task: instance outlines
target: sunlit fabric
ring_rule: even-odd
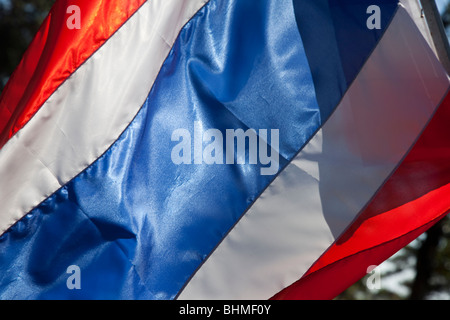
[[[430,144],[419,140],[447,130],[440,123],[433,125],[434,115],[447,116],[444,102],[449,85],[447,75],[399,1],[219,0],[155,0],[151,1],[90,1],[79,4],[90,17],[73,39],[64,42],[67,30],[55,37],[51,17],[57,15],[59,28],[66,20],[65,1],[57,1],[42,30],[35,39],[18,70],[18,79],[13,77],[0,102],[14,114],[2,116],[4,145],[0,150],[0,231],[0,299],[258,299],[331,298],[358,279],[368,263],[380,262],[405,245],[404,233],[417,236],[447,211],[444,191],[448,178],[433,182],[426,173],[418,175],[421,187],[408,189],[408,196],[398,197],[393,186],[410,180],[411,157]],[[38,65],[49,63],[41,52],[47,43],[58,43],[57,61],[49,66],[53,73],[40,73]],[[443,202],[418,219],[408,201],[423,207],[425,199],[439,199]],[[369,29],[367,7],[376,4],[381,12],[379,28]],[[342,274],[341,280],[319,291],[334,265]],[[25,94],[19,83],[40,76],[43,85],[30,85]],[[388,213],[400,206],[396,227],[389,227]],[[78,270],[78,287],[73,287],[73,270]],[[432,157],[424,160],[431,167],[440,160]],[[372,236],[375,230],[391,228],[380,236]],[[374,256],[357,258],[373,249]],[[399,201],[394,206],[386,192]],[[444,147],[436,142],[431,149]]]
[[[99,48],[145,1],[141,0],[114,0],[106,1],[99,5],[92,5],[90,0],[81,0],[76,3],[82,13],[84,27],[75,32],[67,27],[67,20],[69,16],[66,11],[69,5],[67,1],[57,1],[49,14],[43,23],[23,59],[12,76],[3,94],[0,103],[0,147],[27,123],[62,82]]]

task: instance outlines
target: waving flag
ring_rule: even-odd
[[[419,27],[401,2],[392,0],[187,0],[77,0],[57,0],[0,97],[0,299],[331,299],[367,273],[368,266],[379,264],[429,228],[450,210],[450,129],[449,78],[425,37],[427,28]]]

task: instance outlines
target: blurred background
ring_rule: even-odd
[[[429,299],[450,300],[450,218],[446,217],[424,234],[375,269],[380,281],[377,288],[369,289],[368,283],[373,273],[369,274],[340,295],[335,299],[344,300],[367,299]],[[54,2],[54,0],[0,0],[0,94],[3,89],[9,77],[20,61],[22,56],[40,25]],[[450,38],[450,0],[436,0],[448,38]]]

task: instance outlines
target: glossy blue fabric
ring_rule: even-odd
[[[139,114],[112,147],[90,167],[52,196],[4,235],[2,244],[0,298],[173,299],[202,262],[274,177],[260,175],[260,165],[186,165],[175,165],[171,159],[171,150],[176,143],[171,141],[172,131],[183,127],[193,133],[194,121],[199,121],[204,129],[216,128],[225,134],[226,129],[280,129],[280,168],[286,164],[314,133],[320,125],[320,114],[316,100],[312,79],[290,1],[247,0],[224,1],[212,0],[185,27],[179,36]],[[81,290],[67,290],[66,281],[69,276],[66,272],[69,265],[78,265],[81,271]]]
[[[260,175],[261,165],[239,165],[173,164],[170,150],[177,144],[171,140],[172,131],[183,127],[193,134],[194,122],[198,121],[204,129],[215,128],[224,133],[226,129],[280,129],[280,171],[317,130],[333,108],[319,108],[313,78],[297,24],[292,1],[268,0],[211,0],[182,30],[143,106],[135,119],[108,151],[87,169],[32,211],[0,238],[0,299],[174,299],[202,263],[275,176]],[[81,290],[68,290],[66,283],[70,275],[66,272],[69,265],[78,265],[81,271]]]
[[[386,30],[398,6],[399,0],[316,0],[312,1],[298,0],[293,0],[296,20],[306,51],[315,84],[317,98],[323,121],[336,106],[357,75],[359,71]],[[380,29],[368,29],[366,23],[371,14],[367,14],[367,8],[371,5],[377,5],[380,9]]]

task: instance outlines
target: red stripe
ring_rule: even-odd
[[[146,0],[111,0],[107,1],[85,0],[59,0],[54,5],[39,30],[19,65],[14,72],[0,97],[0,149],[19,130],[24,126],[58,87],[87,59],[143,4]],[[71,14],[67,9],[71,5],[77,5],[80,9],[81,29],[69,29],[66,23]]]
[[[334,297],[366,274],[367,267],[371,265],[378,265],[418,236],[447,214],[450,209],[450,128],[448,124],[450,120],[450,95],[447,95],[433,118],[420,138],[399,167],[366,208],[339,238],[314,264],[302,278],[273,297],[273,299],[329,299]]]
[[[366,275],[369,266],[378,265],[400,248],[405,246],[428,229],[440,219],[432,221],[418,229],[414,230],[407,234],[399,238],[394,240],[358,253],[335,262],[312,273],[304,277],[272,298],[274,300],[329,300],[334,298],[338,295],[350,285],[354,283]]]

